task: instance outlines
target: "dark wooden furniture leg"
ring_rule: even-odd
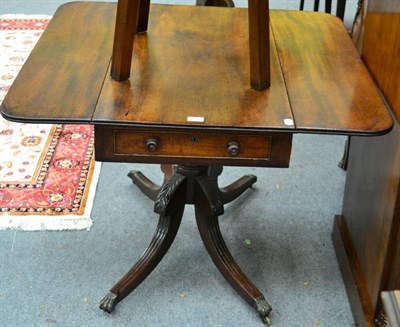
[[[111,77],[118,81],[122,81],[127,80],[130,76],[131,63],[133,50],[134,37],[135,33],[141,33],[147,31],[150,4],[150,0],[119,0],[118,2],[116,19],[111,68]]]
[[[161,188],[158,184],[156,184],[149,179],[139,171],[133,170],[128,173],[128,177],[130,177],[133,183],[138,186],[139,189],[150,199],[154,201],[155,201],[159,192]]]
[[[270,76],[270,51],[269,18],[269,4],[268,0],[248,0],[249,30],[249,40],[250,62],[250,77],[251,87],[259,91],[267,89],[271,85]]]
[[[339,17],[343,22],[345,12],[346,0],[339,0],[337,1],[337,5],[336,16]]]
[[[133,170],[128,173],[128,177],[130,177],[135,185],[137,185],[140,190],[150,199],[156,202],[156,200],[161,188],[158,184],[156,184],[149,179],[139,171]],[[175,171],[175,165],[161,165],[161,169],[164,174],[164,183],[166,183],[173,175]]]
[[[332,0],[325,0],[325,13],[331,13],[332,5]],[[319,0],[315,0],[313,10],[315,11],[319,11],[319,6],[320,2]],[[304,10],[304,0],[301,0],[300,3],[300,10]]]
[[[159,222],[156,231],[150,244],[140,259],[122,279],[116,284],[112,288],[109,292],[103,299],[100,304],[101,309],[109,313],[113,311],[117,303],[121,301],[135,289],[155,268],[164,256],[170,247],[175,237],[180,225],[184,209],[185,201],[184,202],[185,194],[184,177],[180,175],[174,175],[167,183],[163,185],[155,204],[155,209],[160,215]]]
[[[253,175],[245,175],[238,180],[227,186],[219,190],[222,202],[225,204],[231,202],[241,195],[241,194],[254,184],[257,181],[257,177]]]
[[[234,1],[232,0],[196,0],[196,5],[199,6],[208,6],[225,7],[235,7]]]
[[[332,5],[332,0],[325,0],[325,13],[331,13]]]
[[[233,201],[249,188],[257,181],[257,176],[250,174],[249,175],[245,175],[236,181],[222,188],[217,188],[218,195],[221,199],[223,204],[225,204]],[[208,174],[217,180],[218,176],[221,174],[223,169],[222,166],[210,166]]]
[[[138,18],[137,29],[137,33],[142,33],[146,31],[147,31],[148,25],[149,16],[150,8],[150,0],[140,0]]]
[[[251,305],[256,309],[264,323],[271,324],[270,315],[272,308],[258,289],[243,272],[231,255],[224,241],[219,227],[218,218],[223,212],[223,205],[222,200],[218,195],[218,191],[217,180],[212,176],[202,176],[197,178],[197,182],[194,201],[196,220],[201,237],[206,248],[214,263],[224,277],[235,290]]]
[[[320,1],[319,0],[315,0],[314,3],[314,7],[313,9],[315,12],[319,11],[319,3]]]
[[[218,177],[222,171],[222,166],[215,166],[163,165],[162,169],[165,175],[164,185],[160,188],[141,173],[136,171],[129,173],[134,183],[151,199],[155,199],[154,211],[160,215],[160,220],[153,238],[149,246],[143,255],[133,267],[110,291],[100,303],[100,308],[107,312],[111,313],[117,304],[137,287],[151,272],[161,260],[168,250],[175,237],[181,222],[185,204],[194,204],[197,224],[204,244],[214,263],[231,286],[250,304],[257,310],[264,323],[269,325],[271,321],[269,315],[272,309],[262,294],[243,272],[231,255],[221,235],[218,222],[218,216],[223,214],[223,204],[232,201],[257,181],[254,175],[246,175],[237,181],[222,189],[218,188]]]
[[[118,81],[123,81],[128,79],[130,75],[131,62],[133,49],[134,35],[137,29],[137,25],[140,2],[139,0],[119,0],[118,2],[115,28],[111,69],[111,77]]]

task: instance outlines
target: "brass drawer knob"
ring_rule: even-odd
[[[147,150],[151,152],[155,151],[157,148],[157,139],[153,138],[150,138],[146,140],[145,145]]]
[[[228,145],[228,152],[230,156],[237,156],[239,153],[239,144],[236,142],[230,142]]]

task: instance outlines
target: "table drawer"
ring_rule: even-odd
[[[95,126],[96,140],[96,159],[102,161],[137,162],[162,163],[183,163],[237,165],[250,166],[265,166],[288,167],[290,156],[292,135],[288,133],[242,133],[211,131],[213,132],[201,132],[197,130],[188,130],[180,131],[164,129],[150,129],[102,126]]]

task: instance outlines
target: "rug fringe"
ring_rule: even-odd
[[[0,230],[12,229],[16,229],[24,231],[48,231],[77,230],[87,230],[89,231],[92,225],[92,221],[90,217],[75,218],[77,217],[72,215],[66,216],[62,216],[62,220],[57,218],[49,216],[36,216],[32,215],[22,216],[10,216],[10,219],[7,219],[7,215],[3,215],[0,224]],[[35,219],[28,219],[33,218]]]

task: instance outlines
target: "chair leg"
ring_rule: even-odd
[[[150,0],[140,0],[138,17],[137,32],[138,33],[143,33],[147,31],[148,25],[149,16],[150,8]]]
[[[271,83],[270,78],[270,46],[269,23],[269,9],[268,0],[253,0],[248,1],[249,29],[249,39],[250,61],[250,79],[251,87],[259,91],[269,88]]]
[[[343,22],[345,12],[346,0],[339,0],[337,1],[337,5],[336,16],[339,17]]]
[[[320,0],[315,0],[314,3],[314,9],[312,9],[316,12],[319,11],[319,6]]]
[[[196,0],[196,5],[199,6],[207,6],[224,7],[235,7],[234,1],[232,0]]]
[[[331,13],[332,5],[332,0],[325,0],[325,13]]]
[[[140,0],[118,0],[115,30],[114,35],[114,39],[111,69],[111,77],[118,81],[123,81],[128,79],[130,75],[131,62],[132,58],[134,38],[137,28],[138,15],[140,3]]]

